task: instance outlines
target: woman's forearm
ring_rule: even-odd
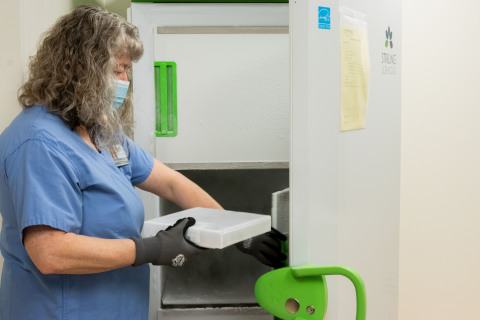
[[[80,274],[97,273],[106,271],[131,265],[134,263],[136,251],[134,242],[129,239],[104,239],[84,236],[66,232],[46,226],[32,226],[24,230],[24,241],[25,247],[30,257],[38,269],[45,274]]]
[[[142,183],[137,186],[141,189],[153,193],[163,198],[171,201],[178,205],[181,209],[186,209],[194,207],[201,207],[218,209],[222,209],[221,205],[216,202],[209,194],[193,182],[180,173],[169,168],[159,161],[156,158],[154,164],[152,171],[147,179]]]

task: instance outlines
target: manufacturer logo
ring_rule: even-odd
[[[389,25],[388,28],[386,31],[386,36],[385,47],[388,48],[390,46],[393,50],[393,42],[392,40],[393,36],[393,32],[391,31]]]
[[[393,45],[393,33],[389,25],[385,32],[386,37],[385,44],[386,51],[382,52],[382,73],[386,75],[392,75],[396,74],[397,55]]]
[[[318,28],[321,29],[330,29],[331,22],[330,17],[330,8],[326,7],[320,7],[319,5],[318,10]]]

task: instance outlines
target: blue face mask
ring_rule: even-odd
[[[128,81],[124,81],[116,79],[115,80],[115,94],[113,98],[113,106],[114,110],[116,110],[121,107],[127,94],[129,85],[131,83]]]

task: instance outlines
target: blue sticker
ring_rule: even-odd
[[[330,8],[326,7],[320,7],[319,5],[318,10],[318,28],[321,29],[330,29]]]

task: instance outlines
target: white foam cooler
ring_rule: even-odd
[[[145,221],[144,227],[142,233],[144,237],[154,236],[158,231],[163,230],[172,225],[179,219],[187,217],[195,217],[196,223],[187,230],[186,237],[197,245],[207,248],[221,249],[236,243],[267,232],[271,230],[271,217],[267,215],[233,211],[203,208],[192,208]]]

